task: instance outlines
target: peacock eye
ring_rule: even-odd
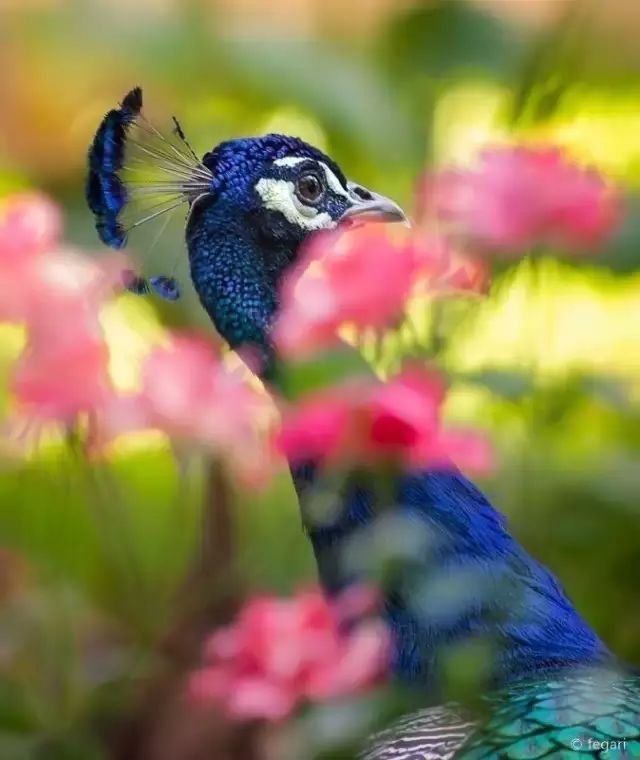
[[[299,178],[296,182],[296,192],[301,201],[309,203],[317,203],[324,194],[324,187],[319,177],[314,174],[308,174]]]

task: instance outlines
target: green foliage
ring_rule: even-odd
[[[466,74],[503,76],[513,68],[522,49],[518,32],[464,0],[438,0],[410,8],[399,16],[390,26],[387,34],[388,56],[393,67],[402,75],[415,78],[426,77],[442,81],[452,77]]]

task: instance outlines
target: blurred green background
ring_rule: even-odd
[[[562,579],[574,601],[603,638],[620,655],[640,665],[640,412],[640,233],[637,192],[640,175],[640,6],[633,0],[489,0],[480,1],[316,0],[136,0],[1,0],[0,21],[0,193],[36,186],[51,194],[65,209],[69,242],[101,254],[82,195],[86,148],[101,117],[135,83],[144,86],[147,115],[162,126],[176,113],[197,152],[207,151],[224,138],[274,131],[298,134],[331,153],[348,175],[412,207],[415,182],[424,169],[468,161],[483,144],[515,140],[560,142],[578,159],[594,165],[628,188],[624,224],[607,248],[593,256],[569,259],[547,250],[534,260],[496,264],[490,298],[444,308],[435,316],[421,303],[411,313],[414,329],[388,340],[381,363],[393,364],[418,336],[453,376],[450,418],[474,423],[490,432],[498,451],[498,471],[482,485],[509,518],[515,535]],[[0,474],[0,757],[102,757],[102,733],[123,708],[138,678],[157,667],[159,642],[199,544],[207,465],[189,453],[145,442],[120,451],[110,464],[88,465],[64,448],[52,446],[23,464],[5,457]],[[238,494],[235,513],[238,529],[235,565],[248,587],[287,591],[314,577],[314,566],[285,468],[277,482],[264,494]],[[163,326],[209,328],[192,292],[175,306],[124,296],[104,314],[116,381],[125,386],[135,382],[135,366]],[[152,267],[158,271],[174,267],[186,291],[189,280],[178,221],[154,249]],[[15,329],[0,328],[0,359],[3,377],[21,344]],[[135,252],[145,255],[145,234],[134,240]],[[225,578],[211,577],[212,589],[226,584]]]

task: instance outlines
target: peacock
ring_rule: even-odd
[[[380,495],[360,479],[348,480],[339,493],[340,506],[329,520],[320,524],[308,516],[309,494],[319,475],[314,461],[292,464],[292,476],[324,589],[332,596],[359,580],[359,569],[344,561],[344,550],[366,532],[396,530],[399,519],[410,530],[414,551],[384,587],[384,613],[393,633],[391,667],[395,677],[423,693],[425,706],[372,737],[362,755],[367,760],[523,759],[527,758],[640,757],[640,675],[619,661],[584,621],[553,574],[525,551],[509,532],[505,519],[475,486],[458,471],[405,471],[393,479],[391,506],[381,510]],[[406,220],[401,208],[391,200],[347,179],[339,165],[323,152],[295,137],[276,134],[224,141],[198,159],[176,120],[172,136],[161,135],[143,116],[141,91],[138,87],[104,117],[90,148],[86,193],[100,239],[115,249],[125,246],[130,228],[180,206],[187,211],[185,234],[191,278],[202,305],[219,333],[233,349],[249,354],[266,383],[278,384],[278,360],[269,334],[278,308],[280,283],[310,235],[345,223],[365,220],[393,222]],[[471,641],[487,642],[485,689],[479,711],[455,704],[438,704],[446,678],[446,651]],[[158,276],[149,280],[129,272],[124,285],[139,293],[151,288],[172,299],[179,293],[174,278]],[[138,200],[150,197],[155,204],[142,216],[128,223],[127,214]],[[434,601],[453,583],[456,589],[455,604],[443,608]],[[155,181],[143,173],[145,162],[160,173]]]

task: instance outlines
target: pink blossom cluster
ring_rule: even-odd
[[[617,191],[601,174],[591,169],[586,169],[571,161],[564,151],[556,147],[539,147],[508,146],[487,149],[481,153],[476,167],[465,170],[446,170],[432,177],[426,177],[420,188],[420,210],[448,223],[453,231],[487,250],[521,255],[531,248],[542,245],[555,245],[572,250],[589,249],[603,243],[615,229],[620,217],[621,205]]]
[[[91,423],[89,440],[94,450],[102,450],[118,433],[159,428],[173,437],[194,440],[224,458],[244,480],[252,484],[263,481],[271,463],[264,429],[267,425],[266,397],[250,387],[240,373],[228,371],[217,353],[203,340],[187,336],[170,337],[167,346],[152,350],[143,369],[141,387],[137,394],[118,395],[109,376],[109,353],[100,322],[101,307],[121,287],[120,278],[123,262],[121,258],[93,259],[61,244],[62,218],[55,204],[37,193],[13,195],[0,202],[0,320],[22,324],[26,329],[26,345],[12,373],[11,386],[20,420],[41,423],[52,421],[72,426],[83,413]]]
[[[388,630],[379,618],[362,615],[372,597],[369,589],[353,589],[332,605],[318,589],[305,590],[289,600],[263,595],[250,599],[234,623],[215,632],[206,643],[204,655],[205,663],[190,679],[189,691],[194,700],[221,703],[230,716],[240,720],[263,719],[275,721],[284,719],[300,704],[306,701],[320,701],[360,692],[381,680],[387,669],[390,642]]]
[[[143,366],[141,391],[115,398],[108,407],[105,425],[110,436],[137,430],[155,429],[167,432],[175,439],[195,442],[217,453],[248,485],[261,485],[267,477],[272,463],[267,443],[267,433],[273,414],[267,396],[249,385],[242,371],[228,369],[210,343],[196,335],[174,335],[167,346],[154,349]]]
[[[89,411],[106,401],[110,388],[107,371],[108,356],[99,324],[99,307],[110,292],[109,267],[100,265],[72,250],[62,246],[61,238],[62,222],[60,212],[52,202],[39,194],[22,194],[6,198],[0,205],[0,319],[25,324],[27,331],[26,346],[13,375],[13,390],[19,404],[25,411],[41,420],[52,419],[66,422],[79,413]]]
[[[37,194],[20,194],[0,203],[0,319],[26,324],[28,342],[13,374],[12,388],[21,409],[34,417],[69,422],[81,412],[102,412],[108,431],[156,427],[230,453],[231,460],[260,461],[253,420],[265,406],[240,378],[223,370],[219,357],[197,339],[177,338],[148,358],[140,393],[115,401],[108,373],[108,352],[100,329],[99,310],[114,288],[114,270],[61,245],[61,213],[49,200]],[[304,251],[298,266],[284,281],[280,316],[274,328],[275,343],[286,358],[316,352],[337,343],[341,325],[381,330],[392,326],[402,315],[409,298],[418,293],[439,294],[462,290],[480,291],[485,285],[484,267],[461,255],[448,239],[422,224],[413,231],[389,230],[379,226],[316,235]],[[561,150],[511,147],[484,151],[475,169],[444,172],[423,184],[421,204],[481,247],[511,251],[550,240],[574,246],[594,245],[612,233],[620,207],[617,195],[603,178],[570,162]],[[343,457],[366,460],[391,454],[413,464],[447,458],[453,433],[443,436],[433,414],[417,414],[409,420],[401,415],[394,416],[395,434],[407,440],[391,440],[391,414],[379,419],[378,410],[393,401],[401,407],[408,398],[422,397],[424,407],[439,408],[443,395],[413,369],[385,385],[364,388],[356,382],[304,401],[286,414],[280,444],[286,454],[305,451],[331,462]]]
[[[173,438],[197,442],[219,455],[248,483],[263,482],[273,465],[273,454],[265,434],[272,420],[268,398],[249,386],[239,372],[230,372],[207,342],[194,336],[171,336],[166,345],[155,349],[144,364],[139,392],[119,396],[109,380],[108,351],[100,326],[100,309],[113,293],[122,261],[105,265],[60,245],[61,218],[56,207],[40,196],[29,195],[10,198],[0,206],[0,257],[3,319],[26,324],[28,341],[13,373],[12,388],[21,413],[31,418],[73,424],[82,412],[92,421],[91,442],[97,451],[115,437],[127,432],[159,428]],[[481,440],[463,432],[443,431],[439,416],[445,389],[429,372],[413,367],[388,383],[355,381],[286,409],[277,448],[292,460],[301,454],[327,462],[366,462],[389,458],[413,465],[451,461],[479,466],[488,459]],[[358,325],[383,327],[397,316],[410,292],[426,286],[446,288],[476,286],[477,275],[454,259],[448,247],[435,239],[403,235],[396,238],[366,228],[343,238],[333,235],[311,245],[309,255],[326,272],[318,292],[332,303],[322,318],[311,313],[302,336],[314,349],[337,338],[336,330],[345,315]],[[289,319],[300,319],[301,309],[314,305],[313,297],[285,298],[283,331]],[[371,263],[378,276],[370,276]]]
[[[451,467],[453,463],[476,470],[486,470],[491,464],[490,448],[485,437],[473,431],[444,428],[441,413],[445,395],[445,386],[440,377],[423,367],[418,365],[408,367],[384,384],[374,378],[352,380],[308,397],[284,412],[282,426],[278,439],[279,447],[292,462],[314,461],[337,467],[359,464],[374,464],[382,460],[410,467]]]

